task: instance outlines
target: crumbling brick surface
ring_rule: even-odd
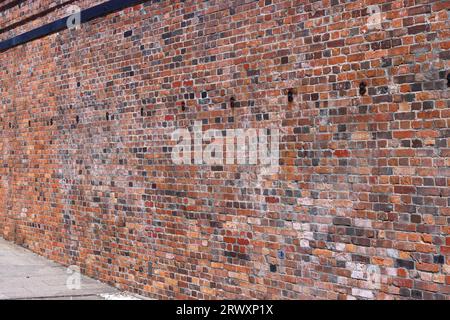
[[[127,290],[162,299],[235,299],[239,298],[310,299],[450,299],[449,81],[450,57],[449,1],[292,1],[278,0],[237,1],[151,1],[83,24],[79,30],[66,30],[2,52],[0,63],[1,112],[0,117],[0,235],[17,242],[46,257],[68,265],[79,265],[84,273]],[[279,169],[267,175],[260,164],[176,164],[173,160],[173,131],[192,127],[200,120],[203,130],[265,128],[280,130]]]

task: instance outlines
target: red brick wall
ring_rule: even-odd
[[[60,32],[1,53],[0,68],[1,113],[0,118],[0,234],[64,265],[77,264],[87,274],[125,289],[157,298],[213,298],[424,299],[450,299],[449,91],[447,78],[450,56],[449,1],[286,1],[282,0],[218,1],[153,1],[83,24],[80,30]],[[172,134],[176,129],[192,127],[195,121],[203,121],[203,129],[272,128],[280,129],[280,171],[266,176],[261,165],[175,165],[171,158]],[[366,11],[370,3],[381,7],[382,30],[368,26],[374,17]],[[293,100],[287,101],[290,88]]]

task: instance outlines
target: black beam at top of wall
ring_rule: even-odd
[[[67,21],[69,17],[65,17],[37,28],[14,37],[0,42],[0,53],[9,49],[46,36],[58,32],[67,28]],[[81,24],[92,20],[127,8],[147,1],[149,0],[111,0],[106,2],[81,11],[80,14]]]

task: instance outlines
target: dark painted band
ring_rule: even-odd
[[[0,29],[0,34],[7,32],[32,21],[45,16],[50,13],[54,11],[69,5],[78,0],[69,0],[65,2],[46,9],[37,13],[27,17],[22,20],[13,23]],[[0,10],[1,12],[1,7]]]
[[[67,25],[67,21],[70,16],[63,18],[37,28],[14,37],[0,42],[0,51],[5,51],[9,49],[46,36],[68,28]],[[80,14],[81,15],[80,22],[84,23],[92,20],[127,8],[147,1],[149,0],[111,0],[90,8],[81,11]]]

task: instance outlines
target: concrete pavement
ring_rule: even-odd
[[[73,300],[139,300],[140,298],[136,296],[123,293],[112,287],[90,278],[74,273],[68,273],[68,269],[54,262],[50,261],[27,250],[4,240],[0,237],[0,299],[56,299],[60,300],[64,299]]]

